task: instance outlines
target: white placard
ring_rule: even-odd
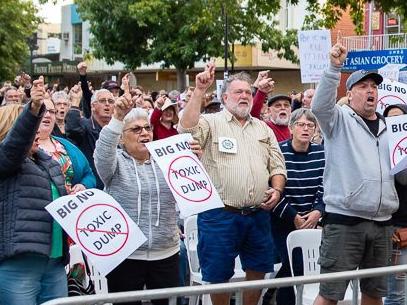
[[[162,171],[176,201],[182,217],[186,217],[215,208],[224,207],[219,195],[204,167],[195,154],[190,149],[189,142],[193,140],[191,134],[181,134],[161,140],[146,143],[146,146]]]
[[[131,219],[121,206],[114,198],[102,191],[97,189],[89,189],[75,194],[61,197],[46,206],[46,209],[81,249],[100,273],[105,276],[144,243],[147,239],[139,228]]]
[[[223,80],[216,80],[216,92],[218,101],[222,103],[222,89],[224,82]]]
[[[329,30],[312,30],[310,31],[298,31],[299,53],[300,61],[301,83],[318,83],[320,80],[324,71],[329,67],[329,52],[331,48],[331,38]]]
[[[407,65],[401,64],[388,64],[378,69],[378,73],[384,78],[387,78],[393,81],[399,81],[399,78],[400,70],[406,66]]]
[[[407,84],[401,83],[396,81],[392,81],[389,79],[384,79],[382,83],[378,87],[378,97],[377,112],[383,114],[385,108],[390,105],[399,104],[407,104]]]
[[[407,115],[400,115],[398,116],[386,117],[386,123],[388,132],[390,156],[391,168],[391,174],[395,174],[407,168]]]

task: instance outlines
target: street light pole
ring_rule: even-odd
[[[228,58],[228,19],[226,10],[224,6],[224,4],[222,4],[222,15],[224,18],[224,79],[227,79],[228,77],[228,62],[227,64]]]

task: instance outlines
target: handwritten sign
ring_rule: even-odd
[[[399,172],[407,167],[407,115],[400,115],[398,116],[386,117],[386,123],[389,135],[389,148],[390,152],[391,172],[393,175]]]
[[[208,210],[224,206],[211,180],[204,167],[197,157],[190,149],[189,143],[192,139],[191,134],[182,134],[161,140],[148,143],[145,145],[162,171],[167,182],[177,202],[182,217],[186,217],[195,214]]]
[[[315,30],[311,31],[298,31],[298,36],[300,61],[301,81],[303,83],[318,83],[324,71],[328,68],[329,62],[329,52],[331,48],[331,41],[330,32],[327,30]]]
[[[385,108],[390,105],[399,104],[407,104],[407,84],[401,83],[396,81],[392,81],[388,79],[384,79],[382,83],[378,87],[378,97],[377,112],[383,114]]]
[[[147,239],[139,228],[131,219],[115,199],[102,191],[97,189],[90,189],[71,195],[60,197],[45,208],[82,250],[101,274],[106,275],[144,243]]]
[[[407,65],[403,64],[388,64],[382,67],[383,68],[378,69],[378,73],[384,78],[391,79],[389,80],[395,81],[399,81],[400,70],[404,68]]]

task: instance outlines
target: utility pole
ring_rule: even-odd
[[[226,10],[224,6],[224,4],[222,4],[222,15],[224,19],[224,79],[227,79],[228,77],[228,62],[227,64],[228,58],[228,19]]]

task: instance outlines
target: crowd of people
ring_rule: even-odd
[[[235,259],[239,255],[247,280],[263,279],[281,261],[276,277],[292,277],[286,246],[287,235],[294,230],[322,228],[320,255],[321,273],[387,266],[405,260],[407,252],[392,245],[398,240],[393,228],[407,227],[406,188],[407,170],[391,176],[387,129],[383,115],[377,114],[378,86],[384,79],[375,72],[355,71],[346,82],[347,95],[338,103],[337,91],[347,51],[339,42],[330,51],[330,63],[317,88],[298,93],[275,94],[277,86],[267,71],[260,71],[254,83],[244,71],[233,75],[224,81],[220,101],[212,91],[216,68],[212,62],[195,78],[195,87],[189,87],[183,92],[150,92],[139,86],[133,86],[129,73],[120,82],[106,80],[96,91],[88,80],[86,63],[78,64],[79,82],[71,88],[47,87],[42,76],[35,80],[23,72],[12,82],[5,82],[0,91],[0,201],[0,305],[32,305],[68,295],[65,267],[69,260],[67,235],[43,208],[58,197],[92,188],[101,189],[115,198],[147,237],[147,241],[107,276],[109,292],[174,287],[186,284],[185,249],[182,221],[178,215],[175,200],[160,169],[145,147],[146,143],[184,133],[191,133],[194,139],[190,144],[192,151],[199,155],[225,206],[198,214],[198,254],[203,280],[210,283],[225,283],[233,276]],[[389,304],[404,304],[404,276],[397,275],[361,279],[362,305]],[[335,304],[344,297],[349,281],[322,282],[315,304]],[[275,295],[276,305],[295,305],[294,287],[267,290],[262,303],[268,305]],[[259,302],[260,291],[248,290],[243,295],[244,305],[254,305]],[[229,305],[230,294],[221,293],[210,295],[213,305]],[[384,116],[407,114],[406,105],[392,105],[385,110]],[[296,276],[302,274],[302,259],[296,254],[292,265]],[[168,300],[152,300],[152,304],[165,305]]]

